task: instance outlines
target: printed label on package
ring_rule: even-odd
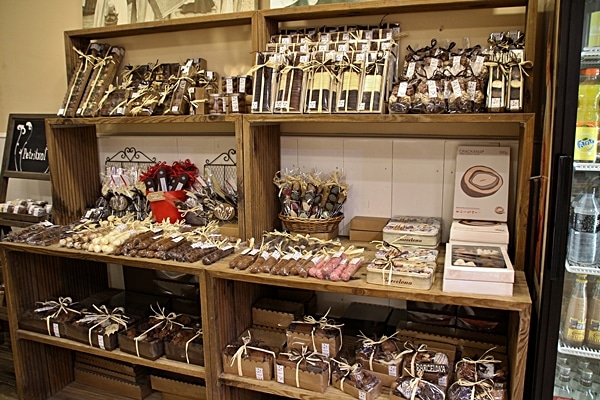
[[[284,383],[284,366],[282,365],[277,365],[277,382],[282,383]]]
[[[263,368],[259,367],[256,367],[255,370],[256,379],[259,380],[264,380]]]

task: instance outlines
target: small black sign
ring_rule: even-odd
[[[51,115],[32,115],[10,114],[7,128],[3,164],[3,175],[6,177],[13,177],[29,179],[38,179],[45,180],[49,179],[48,148],[47,149],[45,130],[45,118],[54,117]]]

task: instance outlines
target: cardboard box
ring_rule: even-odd
[[[293,322],[286,331],[287,343],[288,348],[294,348],[300,350],[305,346],[311,351],[319,353],[327,357],[335,357],[341,349],[342,341],[342,329],[332,328],[321,329],[318,323],[312,324],[299,322]]]
[[[249,332],[251,338],[259,342],[264,344],[273,350],[278,353],[284,349],[286,345],[286,335],[284,332],[277,330],[271,330],[262,328],[252,327],[243,332]]]
[[[446,279],[444,276],[442,287],[442,291],[449,292],[471,294],[493,295],[500,296],[513,296],[513,283],[507,282],[496,282],[476,281],[468,280]]]
[[[449,280],[477,281],[510,283],[514,283],[514,270],[507,253],[505,249],[499,246],[489,245],[484,246],[468,245],[455,245],[448,243],[446,246],[446,254],[444,272],[444,281]]]
[[[219,228],[221,235],[231,237],[239,237],[239,225],[237,224],[228,223],[224,223]]]
[[[365,357],[364,358],[359,352],[356,357],[356,361],[360,363],[366,369],[370,371],[381,380],[383,387],[390,387],[395,382],[398,377],[402,376],[402,359],[394,360],[390,362],[385,362],[378,360],[374,360],[370,362],[369,358]]]
[[[164,400],[165,398],[165,394],[170,394],[179,396],[186,399],[206,399],[206,387],[198,384],[194,384],[178,380],[171,379],[155,375],[151,375],[150,380],[152,389],[161,392]]]
[[[422,371],[424,380],[445,388],[449,386],[452,381],[453,369],[457,350],[456,346],[450,344],[414,338],[412,341],[414,349],[424,350],[418,352],[408,353],[404,355],[402,371],[402,376],[409,376],[407,375],[418,376]],[[447,361],[446,363],[434,362],[434,357],[438,352],[445,356]],[[413,359],[414,361],[414,370],[413,367]]]
[[[290,325],[292,321],[301,320],[304,314],[304,304],[300,303],[279,300],[279,299],[264,298],[257,301],[252,308],[252,320],[254,325],[264,326],[284,330]]]
[[[118,346],[118,333],[122,331],[123,327],[119,327],[119,330],[110,334],[102,333],[97,329],[92,329],[91,336],[88,328],[71,323],[65,325],[65,337],[78,342],[90,345],[94,347],[109,351],[115,350]]]
[[[111,360],[101,357],[79,352],[75,352],[75,359],[76,363],[86,364],[86,368],[90,369],[90,366],[100,368],[105,370],[104,374],[109,374],[108,370],[118,374],[127,375],[132,377],[136,377],[136,379],[144,377],[148,375],[148,369],[142,366],[130,364],[115,360]]]
[[[342,380],[333,375],[332,378],[332,386],[336,387],[345,393],[355,398],[362,400],[374,400],[381,394],[383,386],[381,382],[376,385],[369,391],[359,390],[354,386],[348,383],[347,378],[342,384]],[[372,374],[372,373],[364,371],[365,374]]]
[[[506,222],[508,213],[509,178],[510,168],[510,147],[472,146],[459,146],[457,151],[456,166],[456,177],[453,219],[463,219]]]
[[[453,220],[450,231],[450,242],[468,242],[483,243],[502,244],[507,245],[509,242],[509,233],[507,224],[503,222],[489,221],[459,220]]]
[[[82,384],[94,387],[116,394],[138,400],[142,400],[152,393],[149,379],[144,383],[133,383],[115,378],[98,374],[85,370],[86,369],[75,368],[74,373],[75,381]]]
[[[359,216],[355,216],[350,223],[350,230],[362,231],[381,232],[390,219],[389,217],[377,217]]]
[[[315,291],[309,290],[290,288],[279,287],[277,290],[277,298],[283,300],[295,302],[304,304],[304,315],[312,315],[316,313],[317,299]]]
[[[383,231],[364,231],[351,229],[349,233],[349,239],[353,241],[360,241],[364,242],[379,241],[383,240]]]
[[[250,356],[246,358],[242,357],[237,357],[234,359],[233,355],[225,353],[223,355],[223,372],[253,378],[259,380],[264,380],[268,381],[273,379],[274,362],[275,358],[275,352],[269,353],[270,349],[263,349],[266,351],[249,350]],[[260,356],[255,360],[252,359],[252,354],[259,354]]]
[[[352,302],[345,310],[339,322],[344,324],[344,333],[348,336],[357,336],[362,332],[366,334],[380,336],[384,334],[387,321],[392,311],[391,307],[383,305],[357,302]]]
[[[329,369],[329,362],[324,362],[320,363],[323,368],[321,373],[308,371],[295,361],[291,362],[286,360],[287,356],[280,354],[276,363],[276,381],[291,386],[305,389],[320,393],[324,393],[329,385],[330,374]]]
[[[147,374],[140,377],[130,375],[114,371],[96,366],[83,363],[76,361],[75,363],[75,367],[95,373],[106,376],[120,379],[128,382],[135,383],[141,380],[147,380]]]
[[[190,329],[182,328],[174,335],[164,342],[165,354],[167,359],[202,366],[204,366],[204,356],[203,335],[196,329]]]

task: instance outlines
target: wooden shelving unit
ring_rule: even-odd
[[[369,297],[479,306],[509,311],[508,351],[511,375],[511,400],[521,400],[523,396],[531,304],[523,272],[518,271],[514,295],[510,297],[465,295],[442,292],[440,276],[431,290],[422,292],[367,284],[361,274],[348,284],[307,279],[257,275],[230,270],[225,261],[209,267],[200,265],[121,257],[64,249],[56,246],[38,247],[2,242],[5,281],[9,293],[7,315],[11,328],[19,396],[26,400],[89,398],[80,393],[86,389],[73,382],[73,352],[82,352],[151,367],[156,369],[206,379],[207,398],[217,400],[271,399],[277,397],[312,399],[347,399],[344,394],[330,387],[323,395],[293,388],[272,382],[263,382],[223,373],[221,350],[251,324],[251,306],[258,298],[273,293],[278,286]],[[55,223],[66,224],[78,219],[96,200],[99,190],[98,131],[118,125],[154,130],[160,128],[176,136],[178,127],[193,128],[195,135],[232,135],[236,142],[239,230],[242,237],[259,237],[263,232],[279,227],[279,206],[272,178],[280,168],[281,137],[289,134],[300,135],[437,138],[518,139],[519,146],[514,229],[514,266],[522,271],[526,259],[527,227],[529,204],[529,178],[531,173],[535,116],[531,90],[538,77],[527,80],[528,100],[524,114],[414,115],[231,115],[49,119],[46,124]],[[163,270],[198,275],[204,334],[206,367],[192,367],[162,359],[152,362],[117,351],[107,352],[84,345],[19,329],[19,315],[37,300],[67,295],[81,299],[108,287],[107,264],[118,264],[143,269]],[[538,13],[536,0],[382,0],[197,17],[177,20],[64,32],[68,75],[79,58],[72,48],[84,49],[93,40],[171,32],[251,26],[253,52],[263,49],[268,37],[286,23],[330,19],[334,23],[341,17],[461,10],[467,12],[471,10],[520,6],[526,7],[525,24],[527,57],[535,63]],[[426,124],[434,134],[424,135],[414,127]],[[463,130],[451,129],[462,125],[477,128]],[[94,395],[90,399],[115,398],[111,396]],[[327,133],[314,127],[329,127]],[[490,129],[499,126],[511,129]],[[249,54],[248,67],[253,63]]]

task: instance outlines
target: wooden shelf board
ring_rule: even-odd
[[[153,361],[123,352],[119,350],[107,351],[74,341],[19,329],[17,332],[17,339],[31,340],[36,342],[68,349],[116,360],[162,370],[175,373],[205,379],[205,368],[200,366],[192,365],[167,359],[163,357]]]
[[[476,304],[480,307],[513,311],[522,311],[531,307],[531,300],[523,271],[515,271],[515,280],[513,296],[498,296],[478,295],[446,292],[442,291],[442,273],[437,273],[435,282],[430,290],[418,290],[410,288],[402,288],[366,283],[366,266],[361,267],[353,279],[348,282],[335,282],[308,277],[304,278],[296,276],[279,276],[262,273],[255,274],[245,271],[233,270],[225,263],[219,263],[207,268],[208,273],[214,278],[247,282],[327,292],[384,298],[440,303],[441,304],[470,305]]]
[[[293,387],[289,385],[279,383],[275,381],[262,381],[247,377],[242,377],[232,374],[221,374],[219,377],[220,382],[226,385],[275,395],[304,400],[350,400],[355,398],[330,385],[324,393],[319,393],[309,390]],[[389,390],[384,388],[384,393],[378,398],[387,398],[387,394]]]
[[[492,0],[488,1],[484,0],[383,0],[381,1],[368,1],[357,3],[349,3],[326,5],[291,7],[282,9],[264,10],[260,12],[267,18],[279,21],[288,21],[306,19],[336,18],[363,15],[393,14],[411,12],[459,10],[478,8],[488,8],[503,7],[526,6],[528,1],[522,0]]]
[[[210,15],[149,22],[102,27],[66,31],[65,35],[71,37],[94,39],[99,39],[131,36],[200,29],[247,25],[251,23],[256,11],[241,12]]]
[[[132,399],[99,389],[73,382],[51,397],[47,400],[71,400],[75,399],[80,400],[130,400]],[[162,400],[162,395],[158,392],[153,392],[152,394],[145,398],[145,400]]]
[[[119,124],[153,124],[200,123],[204,124],[213,123],[234,123],[241,118],[241,115],[213,114],[207,115],[184,115],[180,116],[170,115],[162,115],[142,117],[129,117],[125,116],[117,117],[72,118],[55,118],[46,120],[51,126],[55,127],[100,125]]]

